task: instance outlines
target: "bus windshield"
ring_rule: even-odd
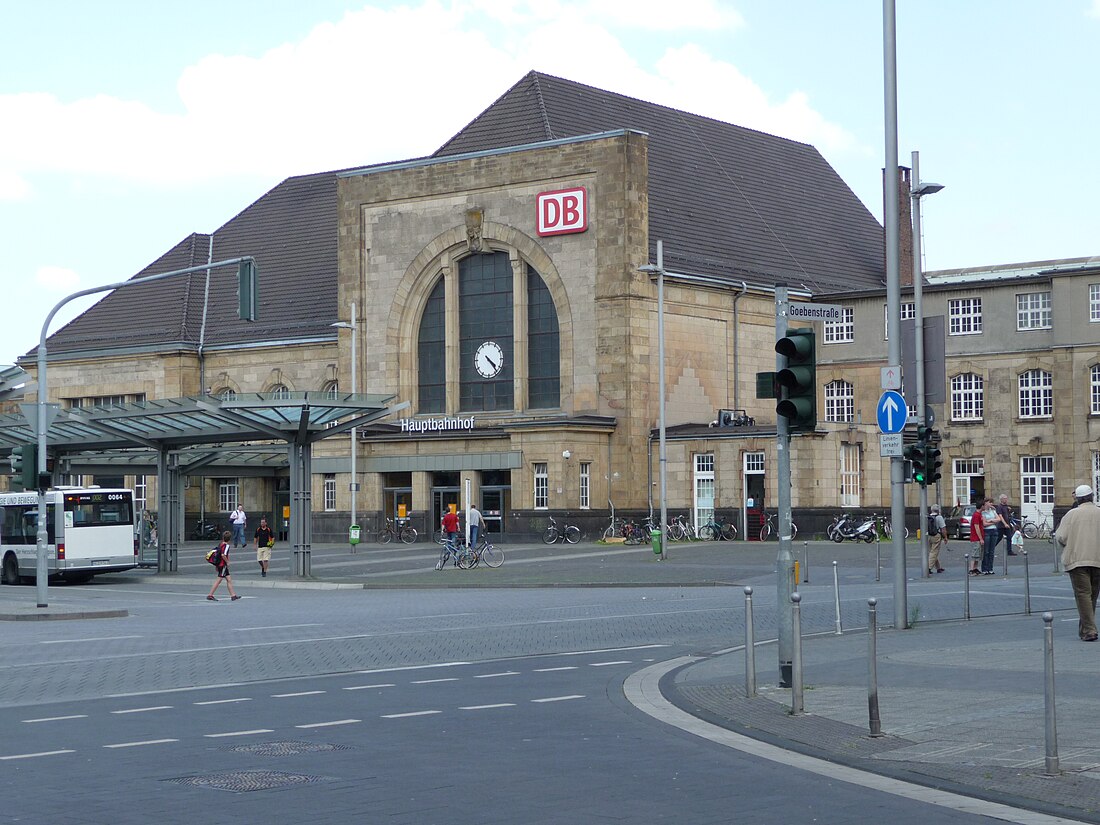
[[[64,494],[64,515],[66,528],[84,527],[130,525],[134,524],[132,502],[129,493],[78,492]]]

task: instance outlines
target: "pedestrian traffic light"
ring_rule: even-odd
[[[788,432],[806,432],[815,430],[817,421],[816,392],[816,361],[815,334],[812,328],[788,329],[786,336],[776,342],[774,351],[786,357],[787,366],[776,374],[776,380],[780,387],[780,398],[776,407],[777,415],[787,419]]]
[[[911,463],[911,480],[923,486],[926,484],[926,463],[927,459],[926,450],[926,445],[921,442],[916,442],[905,447],[903,453],[903,457]]]
[[[926,484],[933,484],[939,480],[942,476],[940,469],[942,465],[941,451],[934,442],[928,442],[924,444],[925,462]]]

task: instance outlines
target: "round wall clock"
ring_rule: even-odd
[[[503,353],[501,348],[495,341],[486,341],[479,346],[475,354],[474,362],[478,374],[484,378],[492,378],[499,374],[503,366]]]

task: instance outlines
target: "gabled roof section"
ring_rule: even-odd
[[[665,241],[665,270],[709,275],[767,285],[783,282],[816,292],[881,286],[884,278],[883,228],[813,146],[532,71],[433,154],[434,158],[621,129],[635,129],[649,134],[649,173],[650,259],[655,259],[656,240]]]
[[[205,271],[115,290],[47,339],[48,354],[111,351],[121,349],[218,346],[333,336],[329,324],[337,318],[337,241],[336,174],[328,172],[286,179],[210,235],[192,234],[133,277],[167,272],[246,255],[255,256],[260,272],[258,320],[249,324],[237,318],[237,275],[235,267],[211,271],[208,296]],[[205,332],[202,323],[206,304]]]

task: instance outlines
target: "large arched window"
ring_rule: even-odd
[[[506,251],[466,256],[435,284],[425,304],[417,337],[418,413],[509,411],[517,409],[554,409],[560,406],[560,338],[557,314],[551,293],[539,273],[529,263],[513,260]],[[449,366],[457,371],[457,396],[447,399],[448,344],[458,356]],[[457,334],[455,341],[447,341],[448,318]],[[454,306],[448,306],[448,294],[454,301]]]

